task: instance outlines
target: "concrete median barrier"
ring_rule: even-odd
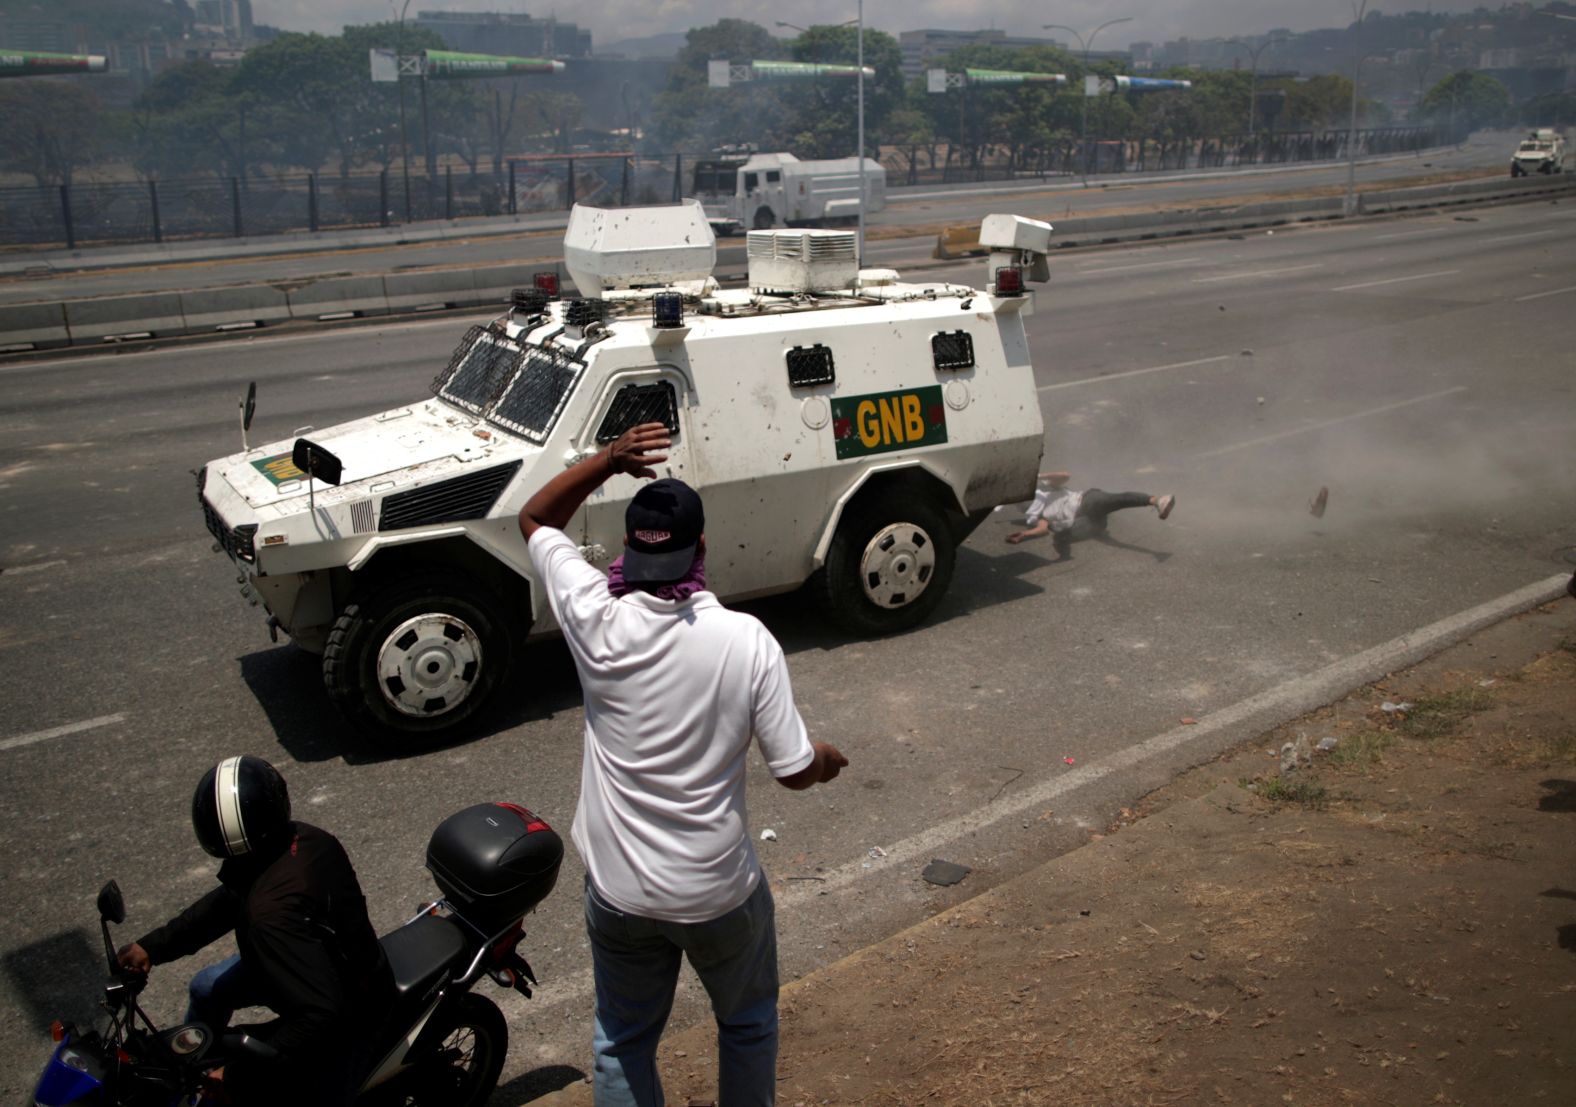
[[[36,303],[0,306],[0,352],[19,352],[70,345],[71,339],[62,302],[50,303]]]
[[[126,337],[164,337],[184,334],[188,331],[179,292],[106,297],[66,301],[62,303],[72,344],[79,345]]]
[[[479,268],[472,271],[474,303],[485,306],[496,306],[508,303],[512,289],[532,287],[536,273],[544,271],[558,272],[557,265],[510,265]],[[560,274],[561,287],[564,280]]]
[[[285,293],[270,285],[250,285],[237,287],[185,291],[180,294],[186,328],[192,332],[226,329],[240,329],[248,325],[259,326],[285,321],[290,318],[290,307]]]
[[[432,270],[420,272],[391,274],[384,276],[383,281],[389,310],[394,312],[428,310],[469,306],[476,302],[475,284],[472,269]]]
[[[290,315],[293,319],[313,321],[325,318],[341,318],[384,315],[390,311],[383,276],[377,275],[331,278],[284,286]]]

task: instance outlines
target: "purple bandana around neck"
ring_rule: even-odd
[[[611,563],[608,570],[608,588],[615,598],[637,591],[645,591],[659,599],[681,602],[706,589],[704,554],[697,554],[683,579],[649,588],[641,588],[625,581],[623,575],[624,556],[620,556]]]

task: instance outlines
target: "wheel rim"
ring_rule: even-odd
[[[462,1025],[451,1032],[437,1051],[430,1064],[426,1064],[421,1071],[421,1078],[402,1099],[406,1107],[431,1107],[469,1101],[488,1062],[489,1041],[472,1026]]]
[[[888,609],[903,607],[917,600],[929,584],[935,569],[937,556],[935,545],[924,528],[912,523],[900,522],[887,525],[877,532],[867,544],[860,563],[860,577],[865,596],[877,607]]]
[[[404,621],[389,634],[380,647],[377,658],[379,686],[388,705],[404,716],[429,718],[455,711],[471,695],[482,666],[482,646],[478,634],[462,619],[443,613],[426,613]]]

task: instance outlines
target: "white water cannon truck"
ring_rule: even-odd
[[[320,654],[327,695],[364,731],[407,747],[449,740],[472,728],[491,701],[531,688],[530,674],[516,671],[525,640],[557,630],[516,523],[522,503],[556,473],[640,423],[663,421],[674,439],[661,475],[685,479],[703,494],[708,519],[708,583],[721,598],[744,599],[809,587],[836,621],[856,634],[877,635],[911,628],[934,610],[950,584],[957,547],[995,506],[1032,497],[1045,433],[1024,322],[1035,301],[1025,282],[1046,279],[1050,225],[1005,214],[985,218],[980,238],[992,251],[983,289],[939,281],[902,282],[893,270],[858,269],[853,232],[826,230],[751,231],[746,287],[722,288],[712,276],[716,244],[699,203],[681,205],[607,210],[576,206],[565,237],[565,263],[579,298],[558,300],[555,274],[544,274],[493,321],[469,329],[424,398],[343,424],[210,461],[198,472],[198,495],[208,530],[237,571],[241,590],[302,648]],[[642,482],[620,474],[594,493],[566,528],[590,562],[604,566],[622,550],[624,508]]]
[[[875,159],[850,158],[802,161],[789,153],[722,154],[695,164],[692,195],[701,202],[714,233],[728,237],[749,229],[767,229],[780,226],[823,226],[856,221],[860,207],[860,172],[864,174],[864,200],[866,216],[885,209],[886,170]]]

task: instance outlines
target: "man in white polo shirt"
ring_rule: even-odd
[[[831,744],[810,741],[796,708],[782,648],[756,618],[726,609],[705,587],[703,510],[699,496],[681,480],[655,480],[641,488],[626,511],[625,553],[604,574],[588,564],[563,529],[590,493],[615,472],[653,479],[671,441],[662,423],[629,429],[609,447],[558,474],[525,504],[518,519],[535,569],[576,664],[584,694],[586,722],[581,792],[571,836],[587,868],[586,915],[596,980],[595,1099],[597,1107],[656,1106],[664,1102],[654,1054],[673,1001],[681,957],[687,957],[708,991],[718,1025],[719,1096],[722,1107],[755,1107],[775,1102],[778,976],[773,904],[747,826],[745,763],[752,737],[778,783],[797,791],[832,780],[848,762]]]

